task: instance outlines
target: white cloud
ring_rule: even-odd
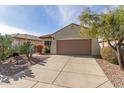
[[[73,22],[75,23],[76,21],[76,24],[79,20],[78,21],[78,16],[79,16],[82,10],[82,6],[58,6],[59,13],[60,15],[59,14],[60,18],[59,18],[62,25],[66,25]]]
[[[34,33],[30,33],[27,31],[23,30],[19,28],[14,27],[2,24],[0,24],[0,32],[2,35],[7,34],[13,34],[17,33],[24,34],[32,34]]]
[[[79,23],[79,20],[77,19],[78,17],[82,11],[82,6],[75,6],[71,5],[73,6],[69,5],[70,6],[64,5],[61,5],[57,6],[44,6],[44,8],[47,14],[55,21],[56,21],[59,25],[64,26],[73,22],[75,23]]]
[[[62,20],[59,20],[63,23],[62,24],[68,23],[69,19],[71,21],[70,19],[72,16],[74,12],[74,10],[69,11],[70,9],[70,7],[65,6],[67,7],[59,6],[58,5],[58,9],[60,14],[60,19]],[[73,19],[72,18],[72,20],[73,20]]]

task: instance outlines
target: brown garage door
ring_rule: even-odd
[[[87,39],[83,39],[85,40],[57,40],[57,54],[68,54],[66,55],[71,54],[76,54],[87,55],[91,55],[91,40]]]

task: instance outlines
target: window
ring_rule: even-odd
[[[45,46],[51,46],[51,41],[46,41],[44,42]]]

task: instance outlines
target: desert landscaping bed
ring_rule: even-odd
[[[116,65],[108,62],[102,59],[96,59],[97,62],[103,70],[105,74],[106,74],[108,78],[114,86],[116,88],[124,88],[124,71],[121,70],[119,66],[120,65]]]
[[[49,58],[49,55],[41,55],[33,56],[30,61],[28,60],[26,56],[22,55],[21,56],[11,57],[6,60],[2,63],[0,65],[0,82],[3,83],[9,83],[11,78],[12,79],[15,81],[15,80],[19,80],[20,78],[29,77],[33,77],[31,78],[35,77],[33,75],[33,73],[30,69],[31,66],[37,64],[43,65],[47,64],[43,61],[47,58]]]

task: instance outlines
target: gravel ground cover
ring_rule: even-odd
[[[103,70],[105,74],[106,74],[108,78],[114,86],[116,88],[124,88],[124,71],[121,70],[119,66],[120,65],[116,65],[108,62],[108,61],[101,59],[96,59],[97,62]]]

